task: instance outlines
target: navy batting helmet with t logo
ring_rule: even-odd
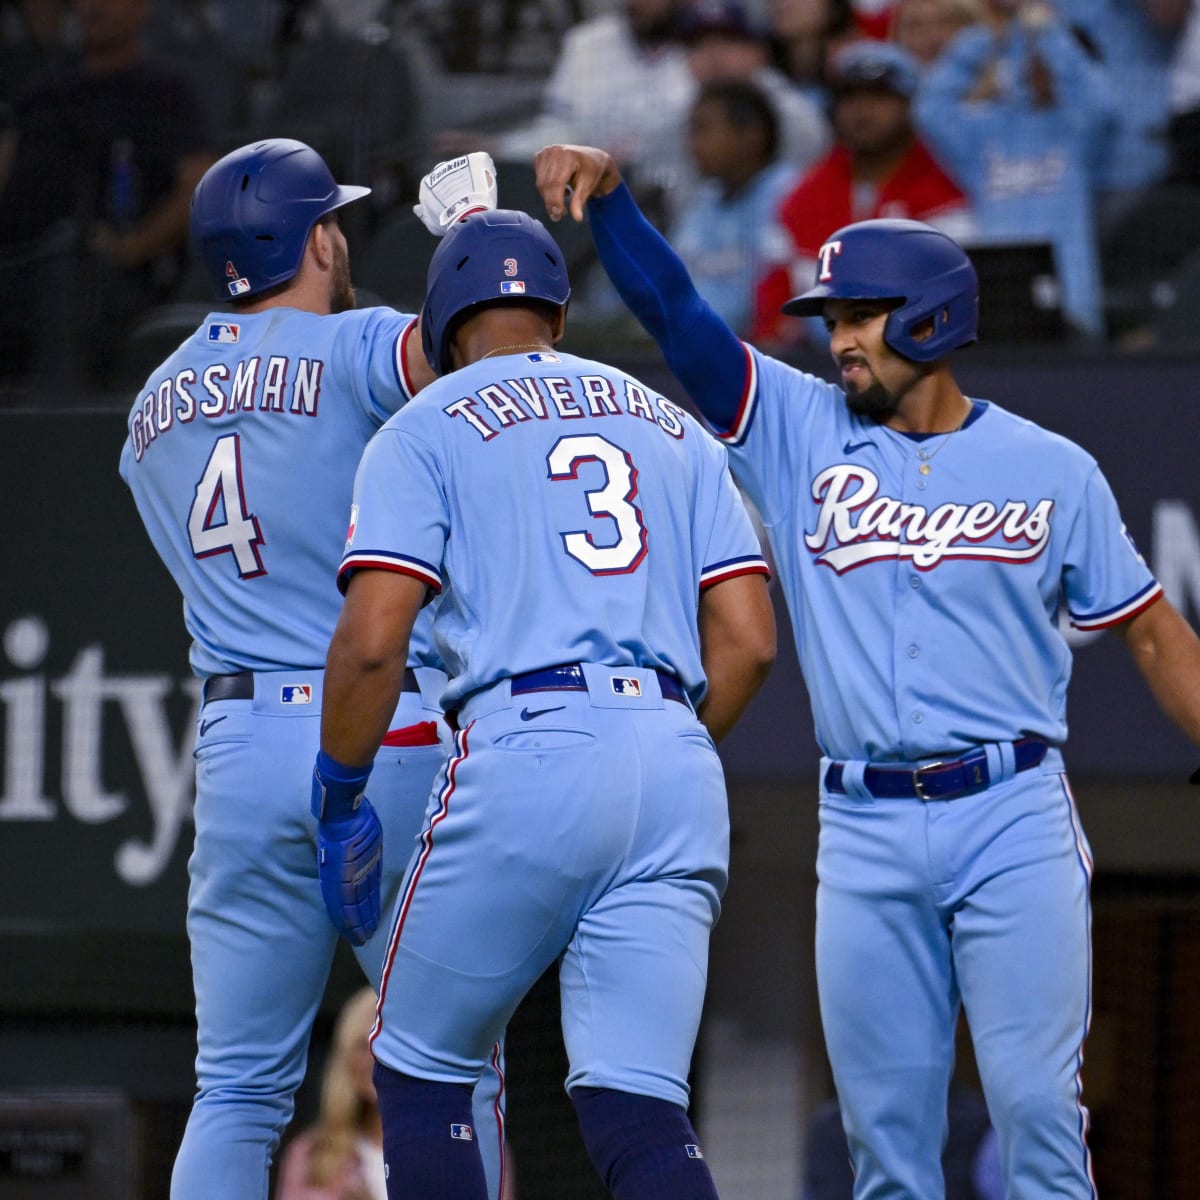
[[[930,362],[977,339],[979,289],[975,270],[965,251],[949,236],[920,221],[897,219],[873,219],[852,224],[833,233],[819,249],[815,287],[784,304],[783,313],[801,316],[821,315],[828,299],[889,300],[899,302],[884,324],[884,341],[896,352],[917,362]]]
[[[451,227],[432,257],[427,276],[427,293],[422,312],[422,337],[424,353],[433,370],[442,375],[453,369],[449,351],[455,321],[470,308],[487,303],[540,300],[556,306],[566,305],[570,295],[568,274],[561,250],[541,222],[520,211],[499,209],[473,213]]]
[[[295,140],[278,138],[257,142],[232,151],[208,169],[193,193],[190,211],[190,234],[193,246],[222,300],[251,296],[288,280],[298,271],[311,228],[329,212],[370,193],[369,187],[338,185],[322,157],[308,145]]]

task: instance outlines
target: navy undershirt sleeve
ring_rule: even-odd
[[[665,360],[709,424],[722,433],[730,429],[740,408],[746,385],[748,366],[747,351],[736,335],[697,292],[685,266],[668,242],[644,217],[624,182],[606,196],[589,201],[588,208],[592,234],[601,262],[625,304],[659,345]]]

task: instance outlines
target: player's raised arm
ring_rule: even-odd
[[[748,353],[731,329],[699,295],[683,262],[665,239],[642,214],[609,155],[592,147],[559,144],[543,148],[535,158],[538,187],[551,217],[562,216],[570,187],[569,210],[576,220],[582,220],[585,201],[593,239],[602,263],[625,304],[658,344],[666,360],[708,422],[721,433],[730,429],[741,407],[750,371]]]

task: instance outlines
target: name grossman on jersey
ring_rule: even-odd
[[[214,362],[199,373],[190,366],[152,385],[128,423],[135,459],[139,462],[158,436],[166,433],[178,423],[187,425],[198,416],[209,419],[254,411],[316,418],[325,364],[321,359],[299,358],[292,373],[288,356],[270,356],[264,361],[260,355],[242,359],[232,366],[225,362]]]

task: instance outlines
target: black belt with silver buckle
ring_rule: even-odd
[[[868,765],[863,771],[863,784],[872,796],[879,799],[914,798],[926,801],[949,800],[987,790],[991,783],[985,747],[978,747],[954,760],[930,763],[918,768],[891,767]],[[1026,737],[1013,742],[1015,772],[1022,772],[1039,764],[1047,754],[1048,744],[1040,738]],[[825,787],[829,792],[844,793],[843,777],[845,763],[835,762],[828,767],[825,777]]]
[[[565,664],[512,676],[511,681],[511,695],[519,695],[543,691],[587,691],[587,683],[581,664]],[[676,677],[661,671],[656,672],[663,698],[684,704],[688,703],[682,686]],[[619,673],[620,667],[611,669]]]
[[[232,674],[214,675],[205,680],[203,687],[203,703],[221,700],[246,700],[255,698],[255,672],[246,671]],[[404,675],[403,692],[419,692],[419,685],[413,668],[406,668]]]

